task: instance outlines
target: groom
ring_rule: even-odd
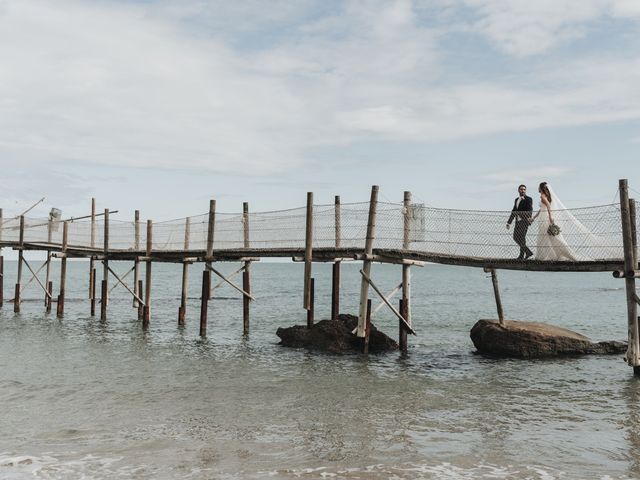
[[[515,218],[515,226],[513,234],[513,238],[520,248],[520,253],[517,260],[525,260],[531,257],[534,253],[526,246],[526,236],[531,220],[533,208],[533,203],[532,198],[526,195],[526,186],[522,184],[518,187],[519,196],[515,199],[512,211],[507,223],[507,229],[509,229],[512,222]]]

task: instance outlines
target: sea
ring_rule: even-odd
[[[477,320],[497,317],[491,278],[480,269],[429,264],[412,268],[413,323],[417,336],[409,336],[409,353],[332,355],[280,346],[276,329],[306,322],[306,311],[302,308],[303,264],[288,262],[253,262],[250,334],[242,334],[242,303],[239,293],[227,285],[216,289],[209,305],[208,337],[198,337],[202,264],[190,266],[190,290],[185,327],[177,326],[182,268],[175,264],[153,264],[152,318],[148,331],[142,329],[128,292],[120,285],[112,291],[106,322],[89,314],[87,261],[69,261],[64,319],[44,312],[43,292],[35,281],[26,288],[20,314],[14,314],[11,304],[17,261],[5,261],[4,306],[0,311],[0,479],[606,479],[640,478],[640,381],[619,354],[536,360],[490,358],[476,353],[468,333]],[[608,273],[554,273],[498,271],[505,315],[507,319],[549,322],[599,340],[626,340],[627,325],[624,283]],[[341,312],[357,314],[361,264],[342,263]],[[330,316],[331,264],[314,264],[316,322]],[[387,293],[401,282],[401,267],[374,263],[371,278]],[[377,311],[372,322],[386,334],[397,338],[398,322],[387,307]],[[125,275],[132,264],[111,262],[119,275]],[[56,291],[59,280],[59,259],[51,272]],[[226,275],[236,271],[238,264],[219,265]],[[35,271],[39,261],[29,261]]]

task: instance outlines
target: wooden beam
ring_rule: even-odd
[[[147,260],[145,264],[145,297],[144,301],[142,325],[144,329],[148,328],[151,317],[151,308],[152,264],[152,260]],[[147,257],[150,257],[153,247],[153,224],[152,220],[147,220],[146,247],[146,253]]]
[[[244,295],[252,300],[256,299],[249,293],[245,291],[226,278],[223,274],[210,265],[206,265],[206,269],[211,271],[214,273],[224,281],[230,285],[235,289]]]
[[[370,277],[371,271],[371,260],[363,260],[363,277],[361,282],[360,299],[359,314],[357,332],[357,337],[364,337],[366,329],[367,300],[368,298],[369,282],[365,279]],[[364,252],[365,255],[373,255],[373,245],[375,233],[375,227],[378,195],[379,187],[376,185],[372,186],[369,207],[366,238]]]
[[[361,269],[360,272],[363,278],[373,289],[383,301],[391,310],[398,319],[401,320],[410,333],[416,336],[416,333],[411,326],[407,323],[405,318],[398,312],[396,308],[391,305],[385,298],[383,293],[380,290],[364,271],[364,269]]]
[[[103,253],[104,257],[103,266],[103,273],[101,285],[100,318],[102,320],[107,320],[108,290],[108,269],[109,247],[109,209],[104,210],[103,245]]]
[[[313,253],[313,192],[307,192],[306,219],[305,246],[304,286],[303,303],[303,308],[307,310],[311,309],[310,291],[310,287],[312,271]]]
[[[134,298],[140,303],[145,304],[144,300],[137,295],[133,290],[124,283],[123,278],[119,277],[111,268],[107,266],[109,272],[116,278],[117,282],[123,286],[129,293],[131,293]],[[130,269],[128,273],[131,271]]]
[[[64,313],[65,300],[66,280],[66,276],[67,258],[63,258],[61,261],[60,280],[60,286],[57,305],[57,317],[63,317]],[[67,248],[68,238],[68,223],[66,220],[63,224],[63,231],[62,250],[64,254]]]
[[[628,347],[626,357],[628,364],[634,367],[634,374],[640,374],[640,345],[639,330],[637,318],[638,306],[635,300],[636,290],[635,277],[625,275],[625,282],[627,302],[628,336]],[[620,204],[622,228],[624,256],[624,269],[626,273],[634,272],[636,267],[634,251],[634,246],[636,243],[633,238],[633,231],[631,223],[630,204],[634,200],[630,200],[628,194],[628,184],[626,179],[619,180],[620,200]]]
[[[184,325],[185,321],[188,292],[188,272],[189,262],[183,262],[182,269],[181,300],[178,315],[178,325]],[[189,249],[190,243],[190,217],[186,217],[185,221],[184,242],[184,248],[186,252]]]

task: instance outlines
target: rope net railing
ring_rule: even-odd
[[[521,250],[514,239],[514,229],[525,230],[526,245],[533,253],[532,260],[597,261],[608,260],[623,261],[620,205],[616,204],[565,210],[551,211],[554,222],[561,229],[558,236],[548,234],[549,221],[543,213],[529,225],[516,227],[516,222],[506,229],[511,211],[479,211],[442,209],[413,204],[406,210],[402,204],[379,202],[377,206],[374,249],[403,249],[406,217],[409,229],[409,250],[434,255],[488,259],[515,259]],[[248,213],[246,217],[241,213],[215,213],[214,250],[237,250],[245,247],[245,228],[248,229],[249,249],[303,249],[305,245],[306,206],[282,211]],[[152,251],[204,251],[207,245],[208,213],[175,220],[153,223]],[[369,203],[340,204],[338,234],[340,247],[362,249],[366,239]],[[111,218],[109,222],[109,251],[144,251],[146,247],[147,222],[124,221]],[[68,248],[91,248],[104,249],[104,218],[92,223],[89,219],[68,222]],[[332,205],[313,205],[313,248],[336,248],[336,206]],[[62,244],[63,223],[42,218],[25,218],[24,242]],[[0,243],[18,244],[20,235],[20,219],[5,217],[0,228]],[[185,248],[185,230],[189,226],[188,244]]]

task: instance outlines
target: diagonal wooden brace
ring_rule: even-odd
[[[227,283],[251,300],[256,300],[253,296],[246,292],[236,285],[229,280],[223,275],[221,273],[211,266],[207,264],[206,268],[214,273]]]
[[[122,276],[122,277],[123,282],[129,274],[135,269],[135,265]],[[109,293],[110,293],[120,284],[116,283],[117,284],[113,285],[109,291]]]
[[[48,262],[46,262],[39,268],[37,272],[34,272],[33,270],[25,258],[22,259],[22,260],[32,274],[32,277],[29,282],[22,287],[21,292],[22,293],[32,280],[35,279],[40,286],[48,297],[49,297],[51,300],[52,296],[49,292],[44,286],[41,282],[37,275],[42,269],[46,264]]]
[[[227,279],[230,280],[236,276],[245,269],[244,265],[237,270],[231,274],[227,276]],[[214,292],[213,291],[217,289],[226,283],[224,279],[219,282],[213,287],[211,288],[210,293],[210,294]]]
[[[400,283],[397,287],[392,290],[385,298],[386,299],[387,303],[400,291],[402,287],[402,283]],[[380,303],[373,310],[371,314],[371,317],[385,305],[385,301],[380,301]]]
[[[146,305],[144,301],[129,288],[112,269],[106,264],[104,260],[103,259],[102,263],[115,278],[120,283],[131,293],[134,298],[144,306],[145,305]]]
[[[406,320],[397,310],[394,306],[390,304],[388,300],[384,296],[384,295],[364,271],[361,268],[360,272],[363,277],[366,281],[374,290],[378,294],[382,300],[391,310],[398,319],[402,321],[405,327],[411,334],[416,335],[416,333]]]

